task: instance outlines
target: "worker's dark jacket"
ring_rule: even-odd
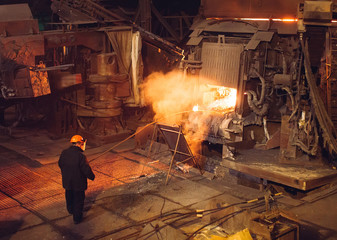
[[[61,170],[62,176],[62,181],[63,187],[67,190],[83,191],[87,189],[87,178],[94,181],[95,176],[92,170],[87,161],[86,156],[82,152],[84,151],[79,147],[75,146],[71,146],[71,147],[67,149],[62,152],[58,163]]]

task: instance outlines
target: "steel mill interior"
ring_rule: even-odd
[[[1,0],[0,8],[0,240],[43,239],[88,239],[93,240],[156,239],[300,240],[337,239],[337,0],[275,0],[45,0]],[[88,180],[81,223],[72,220],[75,214],[67,208],[59,161],[62,151],[70,147],[73,135],[80,135],[87,162],[95,175],[94,181]]]

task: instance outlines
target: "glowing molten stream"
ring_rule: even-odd
[[[231,88],[220,86],[208,85],[204,88],[203,97],[203,107],[207,110],[223,112],[233,111],[235,107],[236,103],[237,90],[233,88]],[[199,110],[199,106],[197,105],[193,107],[193,111],[197,111]]]

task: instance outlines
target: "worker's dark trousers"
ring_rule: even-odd
[[[82,220],[83,212],[84,201],[85,197],[85,193],[84,191],[80,191],[66,190],[65,194],[67,209],[70,214],[73,214],[73,218],[74,222],[79,222]]]

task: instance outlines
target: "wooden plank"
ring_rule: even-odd
[[[337,180],[337,171],[332,171],[326,172],[320,176],[304,178],[302,177],[296,177],[296,174],[291,174],[288,170],[288,175],[286,169],[289,169],[284,166],[283,173],[280,170],[279,172],[266,169],[261,167],[257,164],[252,165],[233,161],[224,159],[222,163],[221,162],[222,166],[244,173],[253,176],[261,178],[278,183],[298,189],[305,191],[327,184],[334,180]],[[303,173],[307,170],[305,168],[298,167]],[[280,166],[277,167],[280,168]]]

